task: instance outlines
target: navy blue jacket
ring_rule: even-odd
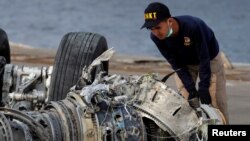
[[[191,75],[187,69],[187,65],[199,65],[199,75],[200,79],[199,86],[199,90],[204,91],[208,91],[210,84],[211,71],[210,66],[210,60],[217,56],[219,50],[219,46],[217,41],[212,30],[200,19],[195,17],[189,16],[177,16],[172,18],[175,18],[179,25],[179,32],[177,36],[173,37],[166,38],[163,40],[159,39],[151,33],[151,38],[155,43],[161,53],[167,60],[170,64],[174,70],[180,69],[180,71],[177,71],[178,76],[179,76],[188,92],[195,90],[195,83],[192,79]]]

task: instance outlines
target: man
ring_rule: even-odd
[[[145,9],[144,14],[145,22],[141,28],[148,28],[151,32],[151,38],[154,42],[163,56],[165,57],[172,67],[177,72],[176,79],[177,86],[180,92],[189,102],[190,106],[197,108],[197,101],[199,97],[201,104],[211,104],[223,113],[228,124],[228,119],[227,102],[225,80],[224,69],[219,50],[219,46],[212,29],[207,26],[205,22],[198,18],[191,16],[180,16],[172,17],[167,6],[158,2],[153,2]],[[198,84],[198,88],[196,88],[196,83],[198,76],[200,80]]]

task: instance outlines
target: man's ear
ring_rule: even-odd
[[[172,26],[173,21],[173,17],[172,19],[171,17],[167,19],[168,25]]]

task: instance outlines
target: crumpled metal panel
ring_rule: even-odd
[[[165,131],[169,132],[171,136],[175,137],[177,139],[188,139],[192,131],[199,126],[199,120],[197,115],[195,111],[191,108],[186,100],[182,96],[166,86],[164,83],[155,81],[152,77],[147,76],[143,78],[144,83],[140,86],[146,88],[145,93],[140,93],[140,97],[138,99],[143,102],[140,104],[135,104],[135,107],[141,111],[142,115],[151,119],[160,127]]]

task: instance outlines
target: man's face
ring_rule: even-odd
[[[169,27],[168,22],[169,21],[165,20],[161,22],[156,26],[155,26],[150,29],[153,35],[154,35],[158,38],[161,39],[161,40],[166,38],[166,34],[168,33]]]

